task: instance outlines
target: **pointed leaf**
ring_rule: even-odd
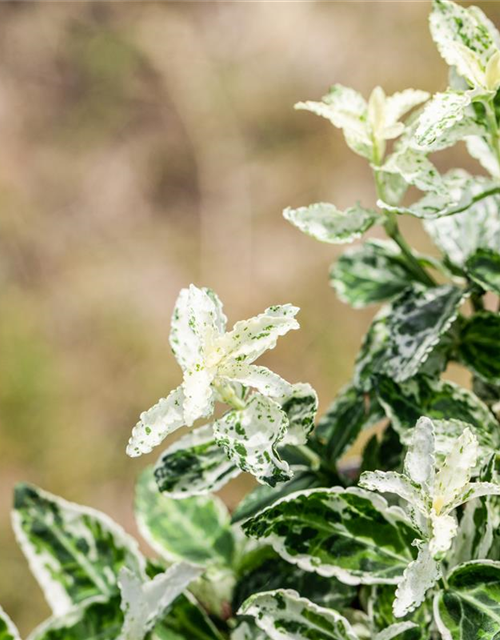
[[[439,563],[433,558],[427,545],[421,545],[417,558],[409,564],[404,573],[403,578],[399,583],[396,592],[396,598],[393,606],[395,617],[402,617],[414,610],[422,603],[428,590],[434,586],[440,576],[440,572]]]
[[[467,319],[462,328],[460,339],[459,353],[460,359],[465,365],[484,381],[491,384],[500,384],[500,314],[491,312],[483,311]]]
[[[139,551],[136,541],[126,534],[124,530],[107,516],[95,510],[68,502],[34,487],[22,484],[17,486],[15,492],[14,510],[12,514],[13,525],[17,540],[28,561],[32,572],[43,590],[48,603],[56,615],[63,615],[75,604],[81,603],[96,596],[109,597],[117,592],[117,578],[121,567],[127,567],[139,574],[144,571],[144,560]]]
[[[178,500],[159,493],[151,469],[146,469],[139,478],[136,489],[135,513],[138,526],[142,536],[158,554],[170,562],[186,561],[195,564],[204,566],[214,563],[221,565],[230,564],[234,550],[234,542],[229,523],[229,514],[220,500],[212,496],[196,496]]]
[[[418,125],[415,134],[415,139],[420,148],[426,150],[434,145],[451,128],[456,126],[467,114],[466,108],[471,104],[471,97],[469,92],[464,93],[453,91],[446,91],[448,92],[435,94],[425,108],[419,119]]]
[[[323,203],[317,203],[306,207],[301,207],[296,209],[288,208],[284,210],[283,214],[285,218],[300,230],[320,241],[335,244],[349,243],[362,236],[375,222],[378,216],[375,211],[363,208],[359,204],[344,211],[339,210],[333,204]]]
[[[357,489],[333,488],[298,492],[279,501],[244,523],[243,528],[247,534],[270,544],[286,560],[308,571],[313,571],[325,576],[334,576],[348,584],[396,583],[412,558],[411,544],[418,535],[400,509],[389,508],[385,500],[374,494]]]
[[[472,255],[468,258],[465,265],[468,276],[487,291],[491,291],[500,296],[500,246],[498,251],[494,251],[490,249],[479,249]]]
[[[435,427],[432,421],[426,417],[421,417],[412,431],[407,453],[404,463],[404,469],[405,473],[412,481],[425,488],[431,489],[434,484],[434,478],[435,450],[436,446],[435,439]]]
[[[361,308],[367,305],[385,301],[401,293],[413,280],[399,249],[393,242],[375,240],[371,240],[359,247],[346,251],[332,267],[330,273],[330,283],[335,289],[340,299],[355,308]]]
[[[349,621],[334,610],[320,607],[305,598],[301,598],[296,591],[280,589],[278,590],[257,594],[249,598],[242,606],[240,612],[246,615],[254,616],[257,624],[272,640],[288,640],[292,637],[296,640],[307,640],[311,638],[317,638],[323,640],[359,640]]]

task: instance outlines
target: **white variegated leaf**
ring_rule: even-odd
[[[275,399],[280,402],[291,395],[293,391],[293,386],[278,375],[267,368],[262,366],[243,364],[245,363],[236,363],[222,368],[220,371],[220,376],[229,380],[238,382],[246,387],[255,389],[263,395]]]
[[[376,212],[362,207],[358,204],[343,211],[339,210],[335,205],[326,203],[317,203],[306,207],[301,207],[296,209],[288,208],[284,210],[283,214],[285,218],[300,230],[320,241],[335,244],[349,243],[362,236],[375,222],[378,216]]]
[[[380,493],[388,493],[395,494],[415,507],[420,511],[425,511],[426,506],[424,501],[424,497],[419,489],[406,477],[396,472],[390,471],[386,472],[382,471],[369,471],[362,474],[359,481],[359,486],[371,491],[376,491]]]
[[[478,135],[472,135],[466,139],[466,146],[469,154],[479,162],[483,168],[487,170],[494,178],[500,177],[500,166],[492,147],[484,136]]]
[[[147,634],[165,614],[168,608],[187,586],[202,573],[202,569],[185,563],[179,563],[171,566],[163,573],[159,574],[152,579],[145,581],[127,568],[123,568],[120,573],[119,582],[122,600],[121,607],[124,614],[124,624],[118,640],[143,640]]]
[[[448,505],[451,505],[463,491],[470,481],[471,475],[476,463],[478,452],[478,445],[477,440],[472,433],[467,427],[458,439],[436,475],[434,493],[434,508],[438,514]]]
[[[434,467],[435,461],[434,455],[435,451],[435,430],[433,421],[425,417],[421,417],[418,421],[414,429],[410,432],[410,440],[407,453],[404,462],[404,471],[412,481],[429,490],[433,488],[435,473]]]
[[[385,105],[385,120],[388,125],[395,124],[412,109],[429,99],[429,93],[425,91],[412,89],[407,89],[400,92],[398,92],[386,98]]]
[[[480,140],[479,136],[488,135],[484,125],[477,121],[474,117],[467,115],[453,124],[449,127],[442,130],[440,135],[432,142],[428,142],[422,147],[412,140],[411,144],[418,150],[427,153],[433,153],[453,146],[461,140],[465,140],[470,154],[477,158],[469,148],[469,142],[472,140]],[[499,166],[494,156],[492,158],[496,166]],[[483,157],[485,156],[483,151]]]
[[[292,386],[291,393],[286,396],[282,402],[282,409],[287,416],[289,422],[283,442],[286,444],[298,446],[306,443],[308,436],[314,427],[314,422],[318,408],[318,397],[316,391],[308,383],[297,383]]]
[[[450,90],[444,93],[437,93],[427,104],[419,118],[418,125],[415,132],[415,140],[419,146],[424,150],[433,145],[445,134],[448,129],[457,125],[467,114],[467,108],[471,103],[471,96],[469,92],[462,93]]]
[[[409,564],[404,573],[402,579],[399,583],[396,592],[396,598],[393,605],[393,612],[396,617],[402,617],[415,610],[423,601],[428,590],[433,587],[440,577],[440,568],[438,563],[433,557],[427,544],[421,544],[417,558]]]
[[[435,193],[447,197],[447,188],[436,168],[423,153],[410,148],[407,148],[393,153],[383,165],[382,171],[386,172],[399,174],[409,185],[413,185],[422,191]]]
[[[437,515],[431,510],[432,536],[429,542],[429,548],[433,557],[439,556],[449,550],[458,531],[457,521],[454,515],[445,514]]]
[[[223,447],[230,459],[243,471],[249,472],[261,482],[273,486],[278,482],[289,480],[292,475],[289,465],[280,458],[277,448],[285,436],[288,424],[288,418],[279,404],[260,394],[254,394],[248,403],[245,409],[230,411],[214,423],[214,435],[219,445]]]
[[[373,640],[393,640],[401,636],[405,637],[403,634],[414,629],[418,629],[418,625],[411,621],[404,621],[406,622],[395,623],[391,625],[382,631],[378,633],[374,636]]]
[[[307,640],[318,637],[327,640],[359,640],[349,621],[335,610],[318,606],[309,600],[300,596],[296,591],[280,589],[278,590],[259,593],[250,597],[241,607],[240,613],[246,615],[253,616],[258,626],[269,636],[270,640]]]

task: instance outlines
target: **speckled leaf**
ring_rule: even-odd
[[[413,280],[411,273],[408,269],[399,249],[393,242],[376,240],[371,240],[360,246],[345,252],[332,267],[330,273],[330,283],[335,289],[340,299],[355,308],[361,308],[370,304],[379,303],[392,298],[402,292]]]
[[[243,471],[248,472],[255,476],[258,481],[273,486],[278,482],[290,480],[292,473],[288,463],[282,460],[277,450],[278,445],[284,440],[288,425],[288,418],[279,404],[260,394],[254,394],[243,410],[231,410],[214,423],[214,433],[217,443],[224,448],[229,458]]]
[[[418,640],[422,637],[421,630],[417,624],[411,621],[402,622],[393,624],[374,636],[374,640]]]
[[[364,338],[359,352],[356,359],[353,379],[353,383],[355,387],[365,392],[369,392],[373,387],[373,383],[375,378],[382,373],[384,362],[386,359],[389,342],[388,320],[392,311],[391,305],[385,305],[375,316]]]
[[[0,640],[21,640],[20,636],[17,629],[10,618],[7,615],[4,610],[0,606]]]
[[[283,211],[284,218],[302,231],[320,241],[335,244],[349,243],[360,237],[374,224],[378,216],[375,211],[363,208],[359,204],[344,211],[339,210],[335,205],[326,203],[318,203],[296,209],[288,208]]]
[[[447,586],[436,595],[434,610],[438,628],[444,640],[496,640],[500,631],[500,563],[486,560],[478,560],[458,566],[447,576]]]
[[[144,560],[139,551],[136,541],[126,534],[124,530],[107,516],[95,510],[68,502],[32,486],[23,484],[16,487],[13,514],[13,525],[17,540],[29,563],[32,572],[42,588],[48,603],[56,615],[63,615],[74,605],[96,596],[110,596],[117,592],[117,577],[121,567],[127,567],[140,575],[144,570]]]
[[[422,415],[443,420],[452,419],[461,420],[489,433],[494,435],[498,430],[498,424],[486,405],[472,392],[449,381],[428,378],[427,376],[418,376],[400,385],[386,375],[378,378],[376,387],[378,399],[385,409],[395,429],[401,433],[413,427]]]
[[[418,189],[425,192],[429,191],[447,197],[447,191],[445,183],[436,168],[424,154],[411,148],[405,148],[390,155],[382,167],[380,171],[400,175],[404,179],[407,184],[415,186]]]
[[[440,250],[445,253],[451,262],[460,267],[464,266],[468,258],[476,253],[478,249],[489,249],[500,252],[500,196],[491,196],[477,202],[461,213],[425,221],[425,228]],[[478,180],[471,188],[471,193],[474,197],[488,189],[489,183]]]
[[[483,70],[488,61],[497,50],[500,44],[500,37],[495,27],[479,8],[475,7],[466,8],[448,0],[434,0],[430,20],[431,34],[441,55],[448,65],[456,67],[460,75],[467,79],[473,86],[477,86],[476,70],[471,67],[471,56]]]
[[[463,324],[460,337],[459,356],[461,361],[478,376],[487,383],[500,384],[500,314],[487,311],[482,311],[468,318]]]
[[[491,291],[500,296],[500,253],[489,249],[480,249],[468,258],[465,267],[469,277],[487,291]]]
[[[420,606],[424,600],[427,593],[436,583],[441,574],[439,562],[435,560],[427,544],[421,544],[417,558],[410,563],[404,572],[402,580],[399,583],[396,590],[396,597],[393,606],[394,615],[398,618],[405,616]]]
[[[152,579],[144,580],[125,567],[120,572],[119,583],[122,600],[121,607],[124,614],[124,624],[118,640],[142,640],[166,614],[174,600],[186,589],[189,584],[201,574],[201,568],[182,562],[171,566],[164,572],[157,575]]]
[[[485,162],[492,161],[497,165],[496,157],[487,159],[486,152],[475,141],[483,139],[479,136],[487,135],[487,131],[484,125],[471,116],[467,115],[456,122],[449,127],[441,131],[439,137],[434,138],[432,142],[429,141],[429,136],[425,145],[416,145],[417,149],[426,153],[433,153],[453,146],[461,140],[465,140],[470,154],[476,157],[480,156],[481,160]],[[470,139],[474,142],[469,143]]]
[[[309,435],[314,427],[314,422],[318,407],[318,397],[316,392],[308,383],[298,383],[293,385],[291,394],[284,399],[281,407],[288,419],[288,425],[284,440],[285,444],[296,445],[305,444]]]
[[[479,162],[481,166],[485,169],[494,177],[499,177],[500,173],[500,167],[494,151],[488,139],[480,135],[476,135],[466,138],[466,146],[469,154]]]
[[[442,335],[448,330],[457,317],[459,308],[465,297],[464,291],[454,286],[446,285],[426,289],[418,285],[408,289],[392,304],[392,311],[387,322],[389,337],[387,356],[384,366],[385,373],[399,382],[407,380],[417,373],[432,351],[438,344]]]
[[[123,615],[120,609],[118,596],[108,601],[101,597],[91,598],[84,606],[75,606],[61,616],[56,616],[43,623],[28,636],[28,640],[115,640],[119,638],[123,622]]]
[[[477,438],[479,448],[478,471],[484,460],[489,458],[494,451],[498,448],[500,435],[497,429],[490,431],[486,428],[472,425],[457,419],[433,419],[435,438],[435,458],[440,461],[449,454],[457,440],[466,428],[470,429]]]
[[[349,384],[341,390],[327,411],[320,419],[315,434],[315,438],[326,447],[327,455],[332,462],[336,462],[354,441],[363,429],[368,428],[384,418],[384,413],[375,398]]]
[[[452,91],[446,91],[448,92],[435,94],[432,99],[428,102],[420,116],[417,128],[415,134],[415,139],[418,145],[424,149],[433,145],[445,134],[448,129],[457,125],[466,115],[466,108],[471,104],[471,97],[469,93],[464,93]]]
[[[159,490],[174,498],[181,498],[204,494],[217,491],[230,480],[242,472],[230,461],[225,452],[216,442],[211,425],[205,425],[185,435],[166,449],[159,459],[155,467],[154,473]]]
[[[293,494],[277,502],[246,522],[243,527],[246,534],[268,543],[286,560],[308,571],[313,571],[325,576],[334,576],[348,584],[394,583],[398,581],[407,565],[412,559],[412,542],[418,535],[400,509],[388,506],[386,501],[381,497],[359,489],[343,489],[337,487],[330,489],[314,489]]]
[[[205,566],[213,563],[220,564],[230,564],[234,550],[234,540],[229,524],[229,515],[226,508],[219,499],[213,496],[195,496],[178,500],[159,493],[151,469],[146,469],[141,475],[137,483],[135,509],[137,523],[142,536],[159,555],[171,562],[184,561]]]
[[[319,640],[359,640],[348,620],[334,610],[321,607],[302,597],[296,591],[280,589],[258,594],[251,597],[242,605],[240,613],[254,617],[258,626],[267,633],[271,640],[308,640],[312,638]]]

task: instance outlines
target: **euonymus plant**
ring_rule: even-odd
[[[388,96],[377,86],[366,100],[353,89],[336,84],[321,101],[298,103],[297,108],[318,114],[343,131],[348,147],[369,161],[378,198],[371,207],[358,203],[344,211],[327,202],[285,209],[284,218],[316,240],[334,244],[352,243],[374,226],[386,232],[386,240],[367,240],[346,251],[331,268],[331,284],[341,299],[355,308],[381,304],[363,341],[350,380],[315,424],[318,400],[309,383],[290,383],[255,361],[283,335],[298,328],[296,306],[277,305],[228,329],[221,301],[211,289],[192,286],[181,291],[173,312],[170,343],[183,374],[181,384],[140,417],[126,450],[131,457],[149,453],[174,431],[189,427],[139,479],[135,505],[139,530],[158,557],[145,558],[134,540],[106,516],[23,484],[16,489],[13,517],[15,533],[54,615],[30,634],[29,640],[392,640],[491,640],[500,638],[500,492],[497,455],[500,444],[500,139],[500,33],[480,10],[444,0],[435,0],[430,17],[431,34],[450,71],[450,88],[431,97],[425,91],[410,89]],[[462,141],[479,164],[476,176],[456,168],[441,176],[429,156]],[[441,253],[438,259],[419,254],[404,240],[397,222],[402,215],[418,217]],[[231,515],[213,493],[241,473],[251,473],[259,483]],[[470,370],[473,390],[463,388],[441,376],[451,361]],[[358,466],[344,464],[346,455],[362,431],[370,429]],[[18,640],[20,636],[6,614],[0,613],[0,640]]]

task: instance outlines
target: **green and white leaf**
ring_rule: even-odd
[[[309,435],[314,427],[314,423],[318,407],[318,397],[316,391],[308,383],[297,383],[292,386],[292,391],[290,395],[286,397],[282,403],[282,410],[286,415],[288,419],[288,425],[286,433],[284,437],[284,443],[291,445],[301,445],[306,443]]]
[[[393,607],[394,615],[399,618],[405,616],[420,606],[424,600],[428,590],[434,586],[441,575],[439,563],[435,560],[428,545],[421,543],[417,558],[409,564],[404,573],[402,579],[399,583],[396,592],[396,596]]]
[[[19,633],[13,622],[5,612],[1,606],[0,609],[0,640],[21,640]]]
[[[230,640],[269,640],[269,636],[263,632],[260,628],[255,625],[255,623],[250,624],[249,622],[245,621],[240,623],[236,629],[231,633]]]
[[[496,178],[500,177],[500,167],[495,153],[491,145],[484,135],[474,135],[466,138],[466,146],[470,155],[477,160],[480,164],[492,177]]]
[[[173,601],[186,589],[189,584],[201,574],[201,568],[181,562],[171,566],[163,573],[156,575],[153,579],[145,581],[127,568],[120,570],[119,583],[122,600],[121,607],[124,614],[124,624],[118,640],[143,640],[150,630],[151,631],[159,620],[164,617]]]
[[[388,318],[387,325],[389,336],[387,348],[387,356],[384,366],[384,372],[396,381],[401,382],[413,377],[420,369],[439,342],[441,337],[450,327],[457,317],[459,309],[466,296],[464,291],[456,287],[449,285],[427,288],[415,284],[403,292],[399,298],[393,302],[391,314]]]
[[[281,459],[276,447],[284,442],[289,422],[287,416],[278,403],[260,394],[254,394],[244,409],[230,411],[214,423],[214,434],[217,442],[225,451],[227,455],[240,470],[253,474],[259,482],[273,486],[277,483],[289,480],[292,476],[292,472],[287,462]]]
[[[458,92],[449,90],[443,93],[436,93],[425,107],[419,118],[418,124],[415,133],[415,140],[421,150],[430,151],[433,147],[440,146],[439,142],[447,133],[450,129],[455,127],[464,119],[467,114],[467,109],[471,103],[471,94],[468,92]]]
[[[476,313],[465,321],[461,330],[459,351],[460,361],[484,381],[491,384],[500,384],[500,314],[486,311]]]
[[[182,498],[205,494],[217,491],[228,482],[239,475],[241,471],[227,456],[224,450],[216,443],[212,425],[206,425],[192,431],[175,442],[163,452],[155,467],[154,473],[159,490],[173,498]]]
[[[491,291],[500,296],[500,252],[489,249],[478,249],[475,253],[468,258],[465,264],[468,277],[478,284],[487,291]]]
[[[243,524],[243,530],[250,536],[272,545],[276,552],[286,560],[307,571],[314,571],[324,576],[334,576],[348,584],[397,583],[412,558],[412,542],[419,535],[399,508],[390,507],[382,497],[355,488],[346,490],[336,487],[329,489],[314,489],[293,494],[275,503]]]
[[[325,640],[358,640],[358,636],[347,619],[334,610],[320,607],[309,600],[299,596],[298,592],[291,590],[280,589],[254,595],[245,602],[240,609],[240,614],[253,616],[258,626],[268,635],[271,640],[307,640],[314,638]]]
[[[382,167],[380,171],[399,175],[404,179],[407,184],[415,186],[418,189],[425,192],[431,192],[446,197],[448,196],[446,185],[435,167],[423,153],[414,149],[408,147],[391,154]]]
[[[388,300],[401,293],[412,281],[412,274],[408,269],[399,249],[392,241],[369,240],[360,247],[356,247],[345,252],[332,267],[330,271],[330,283],[335,289],[339,298],[354,308],[360,308]]]
[[[369,392],[373,387],[375,379],[382,373],[384,363],[386,359],[390,336],[388,328],[388,321],[392,312],[392,308],[389,304],[380,309],[374,318],[364,338],[359,352],[356,359],[353,379],[353,383],[355,387],[365,392]]]
[[[118,596],[108,600],[101,596],[91,598],[86,602],[72,608],[62,615],[55,616],[40,625],[28,636],[27,640],[116,640],[120,635],[124,619],[120,609]]]
[[[388,627],[374,636],[374,640],[392,640],[396,639],[403,640],[418,640],[421,636],[421,632],[418,625],[411,621],[402,622],[393,624]]]
[[[284,218],[303,232],[322,242],[337,244],[350,243],[363,235],[377,221],[378,215],[374,210],[364,208],[358,204],[343,211],[338,209],[335,205],[326,203],[318,203],[296,209],[288,208],[283,211]]]
[[[190,593],[186,592],[174,601],[167,614],[159,623],[157,623],[151,636],[151,640],[225,640],[225,637],[218,630],[207,614]]]
[[[434,607],[435,617],[438,628],[444,640],[474,640],[478,638],[485,640],[496,640],[500,631],[500,563],[486,560],[479,560],[463,564],[457,567],[448,575],[446,588],[438,592],[435,598]]]
[[[74,605],[97,596],[110,597],[117,592],[117,577],[122,567],[126,567],[139,574],[144,574],[145,562],[139,551],[137,542],[107,516],[95,510],[69,502],[29,485],[21,484],[16,487],[12,520],[16,538],[29,564],[31,570],[41,587],[49,605],[56,615],[63,615]]]
[[[174,499],[159,493],[151,469],[146,469],[139,478],[136,488],[135,512],[137,524],[141,535],[158,554],[169,562],[185,561],[197,565],[206,566],[211,564],[230,565],[234,551],[234,539],[231,531],[228,511],[221,501],[214,496],[195,496],[183,499]]]
[[[480,136],[487,135],[486,127],[472,115],[466,115],[450,126],[440,130],[440,134],[430,142],[431,137],[430,131],[425,145],[419,145],[414,139],[410,143],[413,147],[420,152],[433,153],[453,146],[460,141],[465,140],[470,155],[478,159],[483,166],[483,161],[489,168],[493,169],[493,162],[497,167],[498,165],[495,155],[487,156],[487,150],[482,145],[483,140]],[[495,175],[494,169],[491,175]],[[483,143],[487,146],[487,142]]]

